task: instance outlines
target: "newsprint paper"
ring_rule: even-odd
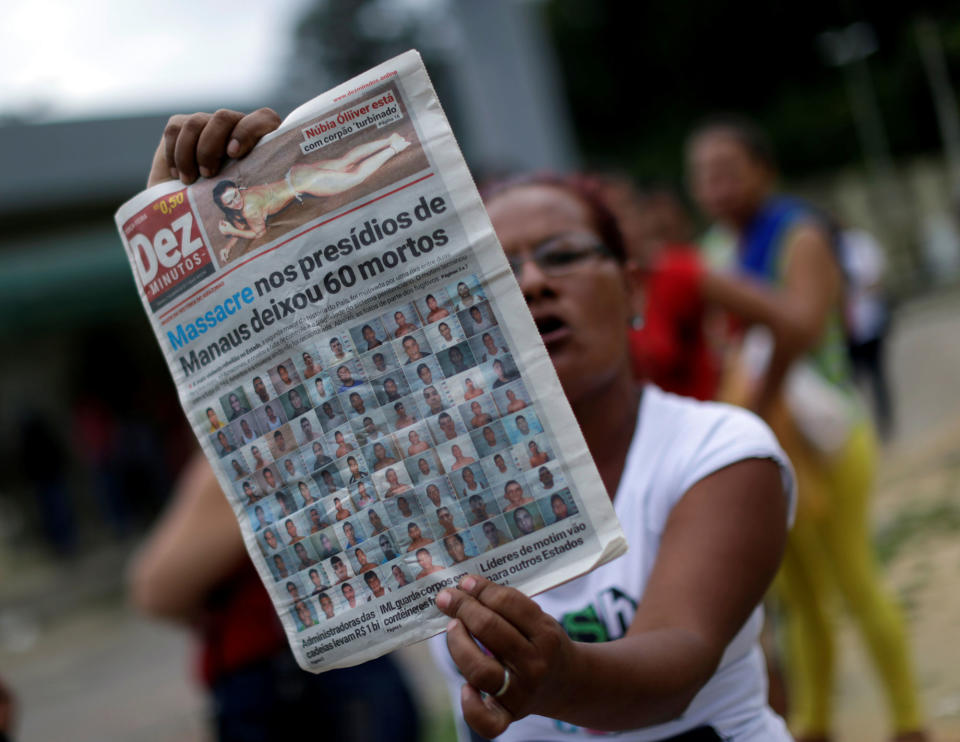
[[[442,631],[448,620],[434,606],[436,593],[470,571],[534,595],[624,553],[627,548],[618,521],[418,54],[410,51],[299,107],[246,157],[228,165],[219,176],[186,187],[177,180],[150,188],[123,205],[115,216],[138,288],[191,424],[241,525],[247,549],[273,600],[300,666],[315,672],[362,662]]]

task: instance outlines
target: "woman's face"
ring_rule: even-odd
[[[229,187],[223,191],[221,199],[224,205],[231,209],[238,210],[242,209],[244,202],[243,195],[239,188],[233,187]]]
[[[705,214],[714,219],[738,226],[747,222],[765,198],[772,182],[772,174],[768,168],[750,155],[741,142],[729,132],[716,130],[703,133],[692,142],[687,153],[688,175],[694,198]]]
[[[518,279],[524,295],[568,398],[574,403],[609,383],[620,374],[630,373],[625,331],[632,313],[632,292],[622,269],[615,260],[602,258],[583,262],[576,270],[560,276],[547,276],[530,259],[523,264]],[[525,257],[545,241],[569,235],[591,236],[600,241],[585,205],[576,197],[557,187],[532,185],[515,187],[492,199],[486,206],[507,256]]]

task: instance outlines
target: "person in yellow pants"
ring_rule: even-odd
[[[791,727],[802,742],[829,740],[834,674],[834,630],[829,609],[831,588],[837,587],[857,622],[888,698],[892,724],[897,742],[921,742],[926,739],[910,662],[903,619],[893,600],[881,588],[871,547],[868,508],[874,470],[875,444],[872,429],[857,404],[841,318],[843,282],[835,234],[828,221],[807,203],[774,193],[776,167],[766,136],[748,121],[718,117],[699,128],[689,139],[687,154],[692,193],[704,212],[736,236],[736,274],[705,273],[701,280],[702,296],[754,327],[766,328],[767,341],[745,344],[740,358],[746,359],[722,398],[753,408],[769,422],[795,467],[799,489],[798,512],[775,587],[785,604],[787,628],[787,687]]]

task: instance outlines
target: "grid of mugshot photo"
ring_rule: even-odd
[[[207,407],[201,422],[247,516],[276,585],[300,631],[579,512],[495,315],[477,278],[470,276],[347,329],[321,337],[258,372]]]

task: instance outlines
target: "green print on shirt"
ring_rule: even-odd
[[[628,629],[636,610],[636,601],[616,587],[602,591],[597,597],[596,602],[599,608],[592,604],[578,611],[570,612],[563,615],[560,622],[568,636],[575,641],[594,643],[606,642],[622,637]]]

